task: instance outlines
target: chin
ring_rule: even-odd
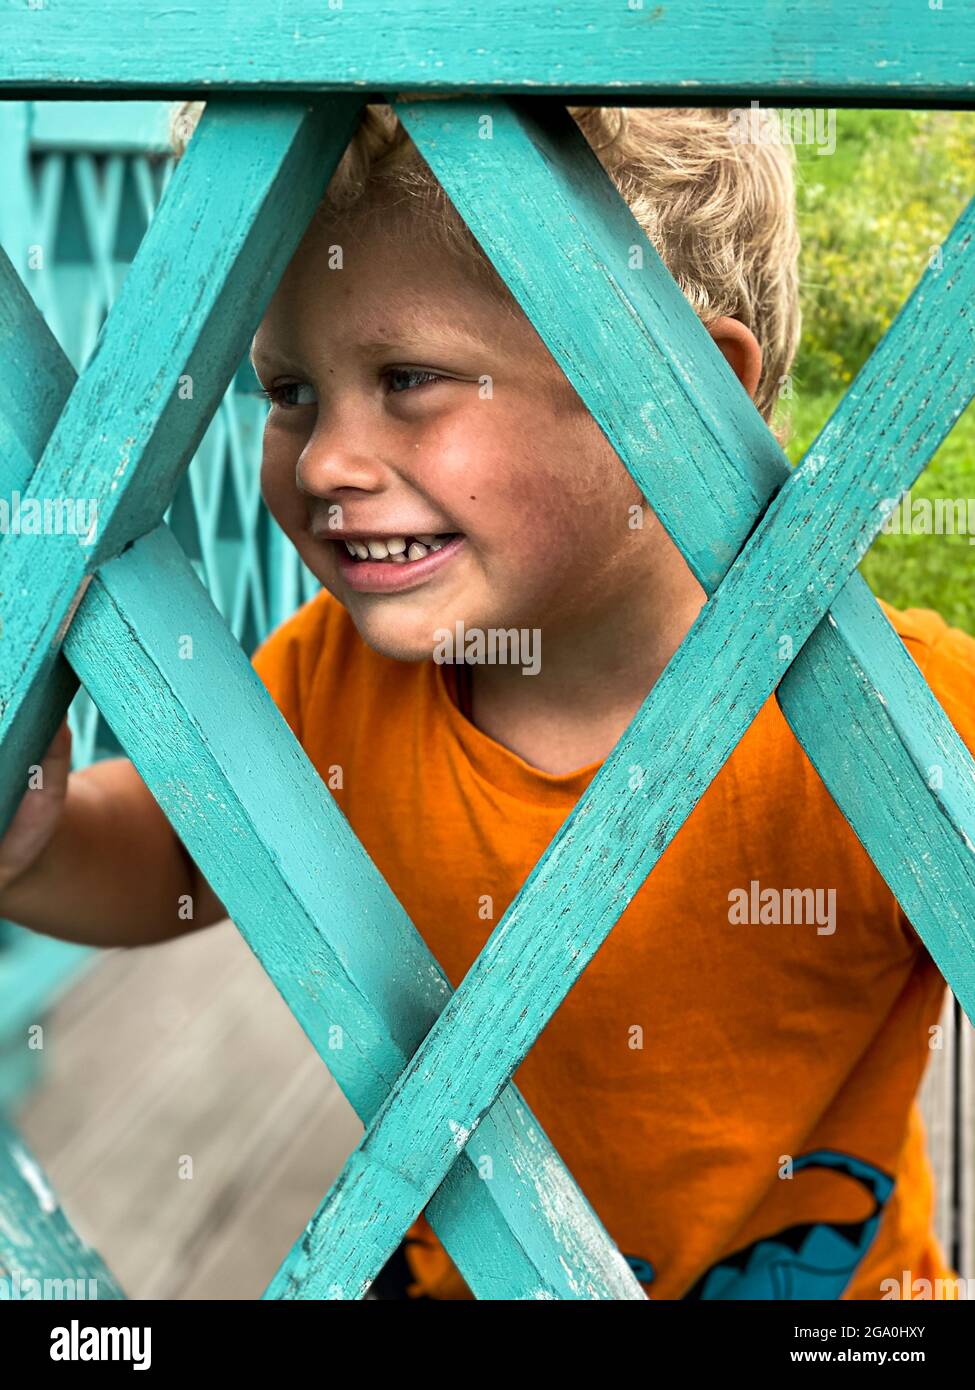
[[[432,659],[435,642],[433,634],[438,622],[423,623],[407,622],[393,613],[385,616],[375,612],[363,613],[357,604],[349,604],[349,610],[360,636],[374,650],[385,657],[404,662],[419,662]]]

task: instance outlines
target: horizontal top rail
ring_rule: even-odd
[[[67,154],[80,150],[100,150],[116,154],[172,154],[169,130],[170,106],[130,99],[122,111],[115,102],[89,101],[53,100],[30,105],[27,109],[27,140],[32,151],[50,151]]]
[[[68,95],[206,96],[206,90],[358,91],[368,100],[381,100],[387,88],[432,94],[470,90],[558,96],[578,104],[806,104],[945,107],[975,107],[975,6],[934,0],[861,0],[855,5],[803,0],[727,0],[719,7],[681,0],[496,0],[489,6],[470,0],[294,0],[287,8],[258,2],[244,10],[233,0],[188,0],[178,6],[142,9],[125,0],[72,0],[34,8],[25,0],[0,11],[0,87],[8,97],[50,97],[57,89]]]

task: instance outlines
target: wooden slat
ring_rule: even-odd
[[[495,137],[489,142],[472,138],[485,104],[462,102],[447,107],[424,104],[397,108],[421,149],[705,587],[711,593],[771,492],[790,472],[787,462],[623,203],[608,190],[593,154],[563,112],[543,121],[524,103],[491,106]],[[964,910],[952,886],[971,872],[962,805],[970,793],[970,762],[907,653],[859,579],[853,579],[784,679],[778,695],[783,711],[820,774],[961,998],[971,1000],[973,967],[957,925]],[[861,425],[877,435],[883,425],[885,447],[915,451],[924,425],[911,400],[887,392],[887,412],[878,415],[873,401],[889,381],[909,380],[917,354],[950,356],[930,293],[937,277],[929,275],[908,319],[900,317],[812,448],[816,457],[871,447]],[[953,329],[964,350],[937,389],[943,430],[957,417],[970,389],[971,317],[954,319]],[[947,244],[943,288],[961,309],[957,277],[971,271],[970,208]],[[928,769],[935,764],[956,768],[943,795],[932,791]],[[625,269],[632,244],[643,244],[648,270],[642,276]],[[643,359],[651,373],[603,370],[605,362],[638,363]],[[875,697],[880,669],[890,673],[886,704]],[[491,201],[487,190],[505,182],[512,196]],[[523,218],[539,229],[537,240],[519,234]],[[544,236],[555,241],[560,255],[546,255]]]
[[[955,1021],[955,1000],[947,990],[939,1022],[942,1046],[932,1049],[919,1096],[919,1102],[926,1129],[927,1146],[935,1181],[935,1200],[934,1223],[935,1231],[949,1260],[956,1224],[955,1146],[957,1133],[958,1115],[956,1111],[955,1076],[959,1041]]]
[[[975,1279],[975,1029],[969,1019],[962,1017],[959,1044],[961,1053],[960,1080],[960,1108],[957,1122],[959,1129],[959,1146],[958,1150],[960,1182],[956,1212],[959,1252],[959,1270],[969,1277]]]
[[[975,391],[975,338],[965,312],[975,293],[975,257],[969,256],[975,205],[962,216],[944,250],[949,276],[926,274],[799,469],[789,477],[630,725],[533,871],[446,1007],[267,1293],[286,1298],[298,1278],[319,1297],[360,1297],[457,1157],[458,1136],[469,1137],[783,675],[779,639],[787,632],[798,651],[840,591],[884,521],[884,498],[897,498],[914,480]],[[955,898],[939,883],[943,916],[923,922],[959,999],[975,1015],[975,785],[971,758],[944,719],[939,748],[947,772],[951,859],[940,865]],[[559,270],[566,263],[549,242],[551,208],[531,181],[532,219],[523,219],[516,281],[529,292],[548,274],[545,260],[524,254],[524,242],[542,244]],[[439,174],[473,137],[465,113],[421,108],[421,119],[441,127],[421,148]],[[569,332],[564,311],[553,318],[573,341],[583,341],[603,306],[584,293],[603,284],[598,261],[566,300],[584,319]],[[506,177],[519,187],[517,159],[529,146],[517,130],[499,141],[495,125],[491,159],[505,159]],[[624,335],[614,354],[615,375],[643,384],[646,373]],[[575,193],[570,171],[553,151],[554,178],[563,200]],[[687,326],[687,348],[701,327],[686,304],[669,333]],[[467,181],[455,171],[451,197],[459,186],[470,202],[476,186],[483,195],[482,172]],[[607,228],[581,209],[582,235],[598,240]],[[600,212],[595,171],[578,198]],[[629,785],[634,763],[647,773],[639,795]],[[641,486],[644,460],[623,458]],[[721,382],[718,410],[735,394]],[[673,429],[684,419],[676,410],[664,422]],[[469,1038],[492,1040],[474,1054]],[[489,236],[484,243],[493,257],[499,243]],[[535,327],[551,331],[553,319],[542,318]],[[625,303],[610,319],[624,320]]]
[[[254,966],[245,949],[231,957],[230,979],[220,982],[220,1000],[212,998],[190,1015],[165,1049],[134,1051],[131,1068],[109,1070],[116,1084],[123,1079],[126,1087],[112,1109],[90,1112],[70,1147],[50,1167],[52,1178],[67,1195],[67,1173],[76,1174],[70,1190],[72,1211],[85,1212],[84,1230],[111,1260],[126,1288],[145,1297],[171,1297],[187,1282],[209,1231],[227,1221],[237,1194],[257,1177],[267,1147],[276,1152],[281,1140],[274,1127],[274,1110],[284,1104],[284,1116],[295,1109],[289,1089],[299,1076],[312,1100],[322,1107],[335,1086],[278,997],[264,1013],[264,1057],[253,1066],[254,1011],[264,1005],[267,995],[255,991]],[[192,1179],[179,1172],[183,1155],[194,1161]],[[124,1207],[117,1197],[127,1167],[130,1171]],[[233,1066],[233,1058],[248,1058],[250,1067]]]
[[[325,114],[309,120],[309,110],[280,107],[269,122],[266,107],[258,131],[248,130],[238,108],[225,123],[215,109],[214,122],[227,154],[235,153],[245,172],[239,183],[242,199],[222,194],[208,224],[210,258],[197,254],[202,285],[186,277],[187,264],[192,264],[193,231],[210,177],[205,166],[212,155],[195,161],[199,171],[184,184],[184,206],[174,199],[167,217],[156,221],[155,249],[143,249],[140,274],[130,276],[127,308],[111,320],[101,366],[112,356],[117,367],[138,357],[127,338],[144,333],[146,307],[165,267],[165,236],[172,235],[176,255],[170,262],[193,312],[169,345],[171,373],[182,361],[193,375],[197,407],[183,407],[183,423],[208,408],[206,387],[213,395],[224,363],[219,338],[238,339],[237,361],[264,305],[254,295],[245,316],[225,299],[239,294],[240,283],[270,269],[265,298],[294,247],[314,206],[315,188],[320,194],[331,171],[348,137],[356,104],[345,101],[346,125],[329,130]],[[63,464],[74,449],[62,415],[41,467],[34,467],[67,397],[74,375],[63,353],[39,319],[20,280],[3,257],[4,294],[0,295],[0,340],[10,349],[0,357],[0,413],[4,484],[27,495],[62,497],[69,477],[76,496],[98,497],[101,523],[115,515],[138,470],[131,463],[121,477],[99,467],[99,461],[73,472]],[[58,603],[58,589],[69,598],[83,583],[84,562],[94,563],[100,550],[96,542],[86,555],[77,546],[62,545],[54,565],[50,545],[31,562],[21,536],[15,549],[5,546],[5,597],[14,597],[14,609],[3,628],[5,681],[13,678],[16,659],[26,649],[35,655],[35,670],[19,692],[3,687],[5,821],[22,793],[23,779],[18,770],[42,751],[78,685],[48,632],[35,647],[24,601],[29,576],[38,614],[50,601],[54,615],[64,617],[70,608]],[[108,439],[90,416],[104,410],[97,370],[71,400],[83,408],[74,428],[86,437],[90,460]],[[146,489],[146,458],[142,459],[143,497],[130,496],[128,524],[138,526],[137,506],[164,508],[168,499],[165,488],[175,484],[174,457]],[[23,1202],[27,1188],[10,1183],[5,1194],[8,1236],[31,1217]],[[165,382],[151,356],[144,362],[157,375],[151,384],[162,401],[174,400],[175,378]],[[165,452],[167,443],[179,453],[178,431],[162,431],[154,442],[148,439]],[[50,1239],[68,1240],[70,1232],[52,1219]],[[17,700],[30,694],[31,683],[43,690],[29,707]],[[129,382],[137,394],[149,388],[145,382]],[[287,186],[291,181],[306,191],[296,197]],[[170,287],[170,305],[178,306],[178,295]],[[19,731],[12,727],[19,709],[22,713]],[[208,343],[208,332],[216,332],[219,341]],[[226,363],[228,377],[237,362]],[[230,139],[219,127],[229,124]],[[58,1267],[48,1259],[48,1274]],[[47,582],[48,594],[36,593]],[[163,328],[165,315],[153,326]]]
[[[94,1241],[132,1299],[257,1299],[315,1203],[361,1134],[362,1126],[234,924],[225,922],[165,944],[103,952],[94,971],[45,1019],[45,1079],[16,1114],[16,1127],[43,1163],[78,1231]],[[178,1177],[175,1154],[193,1157],[193,1180]]]
[[[772,98],[782,103],[957,104],[972,100],[975,83],[975,15],[967,4],[945,4],[943,12],[905,0],[860,0],[856,5],[786,0],[728,0],[720,6],[681,0],[660,4],[649,0],[494,0],[488,7],[473,0],[356,0],[333,6],[322,0],[292,0],[286,15],[274,6],[244,10],[232,0],[211,0],[145,12],[122,0],[75,0],[69,5],[7,6],[0,13],[0,81],[10,92],[35,96],[47,91],[153,95],[169,92],[313,88],[373,91],[392,87],[440,92],[467,88],[587,95],[618,102],[640,97],[703,104]]]
[[[163,977],[165,994],[160,996],[160,953],[156,947],[122,948],[97,952],[97,967],[56,1008],[45,1036],[46,1074],[59,1102],[54,1106],[34,1106],[32,1098],[19,1118],[34,1150],[42,1154],[56,1184],[79,1163],[92,1158],[91,1141],[82,1136],[90,1128],[107,1133],[109,1145],[119,1140],[119,1126],[128,1124],[127,1094],[150,1080],[157,1058],[146,1055],[146,1001],[152,999],[161,1016],[154,1033],[160,1053],[179,1047],[179,1028],[211,1003],[215,988],[232,990],[241,963],[218,950],[214,931],[201,933],[197,942],[177,941],[167,948],[167,970]],[[113,1054],[128,1060],[124,1069],[104,1066],[108,1033]],[[170,981],[177,981],[180,993],[178,1009],[173,1009]],[[91,1026],[94,1017],[112,1021],[99,1030]],[[184,955],[194,962],[191,968],[180,969]]]
[[[0,829],[7,824],[23,791],[25,770],[46,748],[73,693],[57,680],[59,640],[95,566],[158,523],[238,363],[351,135],[360,104],[353,97],[335,97],[316,104],[263,100],[210,103],[140,247],[90,361],[71,393],[24,491],[22,505],[70,497],[97,504],[97,528],[91,539],[7,534],[0,543]],[[19,384],[24,374],[16,358],[23,352],[37,363],[54,355],[43,322],[35,312],[13,357],[0,357],[0,372]],[[65,381],[62,362],[47,398]],[[179,386],[192,381],[192,399]],[[25,318],[15,300],[12,312]]]
[[[32,151],[55,150],[61,153],[81,151],[102,151],[115,155],[128,152],[143,155],[148,152],[171,154],[169,129],[170,109],[166,103],[128,100],[122,113],[115,102],[51,100],[31,104],[29,108],[29,138]]]
[[[859,837],[969,1016],[975,1018],[975,955],[971,944],[975,923],[975,778],[971,756],[862,580],[857,579],[833,603],[829,620],[800,653],[778,692],[782,709],[825,785]],[[945,783],[934,796],[928,784],[934,767],[940,767]]]
[[[30,294],[2,247],[0,247],[0,484],[8,501],[13,491],[24,493],[75,382],[74,370],[53,334],[43,325]],[[28,390],[32,408],[24,409],[23,391]]]
[[[6,246],[16,261],[16,270],[19,275],[25,275],[28,268],[28,230],[34,223],[29,174],[29,103],[0,101],[0,186],[3,190],[3,196],[0,200],[0,247]],[[0,326],[5,315],[0,307]]]
[[[210,1227],[210,1237],[180,1284],[172,1289],[171,1296],[190,1300],[212,1295],[215,1289],[221,1298],[259,1298],[270,1275],[287,1253],[295,1229],[300,1229],[323,1189],[334,1177],[361,1134],[361,1127],[337,1086],[323,1105],[315,1085],[298,1090],[281,1136],[286,1140],[277,1156],[268,1155],[263,1170],[259,1155],[253,1156],[247,1170],[252,1179],[231,1224]]]

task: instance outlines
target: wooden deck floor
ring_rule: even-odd
[[[257,1299],[361,1135],[362,1126],[232,923],[227,922],[165,946],[105,952],[45,1019],[45,1077],[13,1117],[81,1235],[98,1249],[130,1298]],[[975,1034],[969,1025],[956,1037],[946,1009],[946,1049],[932,1056],[921,1097],[937,1179],[937,1229],[948,1249],[952,1230],[962,1233],[960,1272],[975,1277]],[[952,1085],[952,1064],[959,1048],[966,1059],[961,1115]],[[962,1178],[956,1189],[951,1177],[954,1145],[961,1139]],[[192,1160],[192,1178],[179,1176],[186,1155]]]
[[[48,1016],[45,1026],[46,1078],[15,1114],[15,1121],[51,1180],[78,1232],[98,1249],[130,1298],[257,1299],[363,1132],[361,1124],[236,929],[228,922],[163,946],[105,953]],[[192,1178],[180,1177],[184,1157],[192,1159]]]

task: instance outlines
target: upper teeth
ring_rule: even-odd
[[[388,560],[397,563],[417,560],[426,556],[429,551],[439,550],[444,543],[444,536],[425,534],[417,536],[410,541],[407,537],[399,536],[350,541],[345,542],[349,554],[357,559]]]

